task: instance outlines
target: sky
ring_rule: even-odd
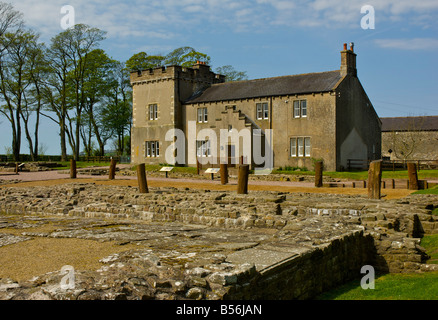
[[[379,117],[390,117],[438,115],[438,0],[377,0],[373,1],[343,0],[138,0],[131,1],[111,0],[12,0],[12,5],[23,14],[26,25],[39,33],[41,41],[50,44],[51,38],[61,32],[74,12],[74,23],[82,23],[107,31],[106,38],[100,46],[109,56],[120,61],[127,61],[133,54],[143,51],[150,55],[165,54],[179,47],[190,46],[210,56],[212,69],[231,64],[237,71],[245,71],[250,79],[336,70],[340,68],[340,53],[344,43],[354,42],[354,50],[357,55],[358,76]],[[49,119],[42,119],[40,138],[46,154],[60,154],[58,128]],[[0,154],[4,154],[11,143],[11,128],[7,119],[0,115]],[[28,153],[27,143],[23,137],[21,153]],[[60,10],[68,4],[70,11]]]

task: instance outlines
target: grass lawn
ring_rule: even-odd
[[[323,175],[336,179],[363,180],[367,180],[368,176],[368,171],[353,171],[349,172],[324,172]],[[403,170],[399,171],[382,171],[382,179],[408,179],[408,174],[407,170]],[[309,171],[301,170],[303,171],[287,170],[275,170],[271,173],[276,174],[305,175],[314,175],[315,171]],[[418,179],[433,178],[438,178],[438,170],[422,170],[418,172]],[[77,168],[82,168],[94,166],[109,166],[110,162],[89,162],[77,161],[76,164]],[[197,170],[195,167],[175,167],[173,172],[196,174]],[[159,171],[164,166],[171,166],[169,165],[163,164],[161,165],[146,165],[146,171]],[[65,170],[70,168],[70,161],[59,162],[63,166],[56,168],[60,170]],[[438,188],[436,188],[436,192],[438,193]]]
[[[415,194],[438,194],[438,185],[436,186],[435,186],[431,188],[423,190],[420,190],[413,193]],[[437,213],[435,208],[434,214],[438,214],[438,211]]]
[[[419,274],[415,273],[409,274],[387,274],[376,277],[375,282],[375,289],[363,289],[360,285],[360,279],[355,280],[328,292],[318,297],[321,300],[438,300],[438,272],[428,272],[430,273]]]
[[[360,279],[354,280],[319,296],[318,299],[323,300],[438,300],[438,272],[428,272],[419,274],[415,273],[407,274],[388,274],[377,276],[375,280],[375,289],[363,289],[360,285]],[[421,244],[431,258],[426,262],[430,264],[438,264],[438,234],[433,235],[427,235],[421,240]]]
[[[327,172],[329,171],[323,173],[324,176],[328,176],[332,178],[339,179],[362,180],[367,180],[368,176],[368,171],[362,171],[340,172]],[[382,179],[408,179],[408,170],[400,170],[398,171],[382,171]],[[420,170],[418,173],[418,179],[434,178],[438,178],[438,170]],[[305,171],[283,170],[274,170],[273,173],[285,174],[300,175],[315,175],[314,171]]]
[[[80,161],[76,161],[76,168],[83,168],[95,166],[103,167],[107,166],[109,167],[110,166],[110,162],[90,162]],[[64,161],[62,162],[57,162],[62,165],[61,166],[56,168],[56,170],[65,170],[70,169],[70,161]]]

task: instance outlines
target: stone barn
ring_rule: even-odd
[[[382,126],[382,155],[386,158],[392,160],[420,160],[438,163],[438,116],[420,116],[416,117],[395,117],[381,118]]]

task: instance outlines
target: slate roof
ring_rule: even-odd
[[[326,72],[295,75],[261,79],[230,82],[215,84],[203,91],[190,97],[185,103],[189,104],[194,103],[198,103],[218,101],[234,100],[263,97],[301,94],[327,92],[333,90],[342,77],[339,70]]]
[[[438,131],[438,116],[421,116],[417,117],[394,117],[380,118],[382,123],[382,132],[395,131]]]

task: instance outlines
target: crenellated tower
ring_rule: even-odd
[[[207,88],[216,83],[224,82],[224,76],[213,73],[208,65],[202,62],[197,62],[193,67],[187,68],[175,65],[131,72],[130,79],[133,90],[133,124],[131,134],[131,163],[135,164],[144,162],[157,164],[165,162],[165,150],[172,143],[164,140],[169,129],[184,129],[186,119],[183,104],[188,98],[201,93]]]

